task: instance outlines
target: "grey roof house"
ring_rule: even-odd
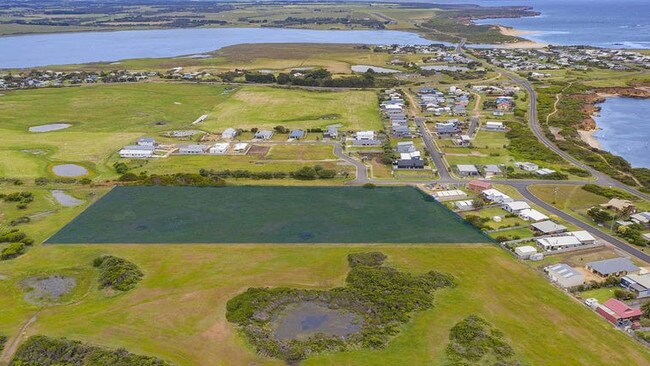
[[[629,258],[619,257],[620,258],[615,258],[592,262],[586,263],[586,268],[590,271],[602,277],[616,276],[620,276],[638,272],[640,268],[633,264]]]

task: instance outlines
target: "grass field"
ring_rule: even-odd
[[[268,129],[281,125],[290,128],[322,128],[334,124],[341,124],[346,130],[379,130],[382,126],[377,105],[377,97],[375,93],[370,91],[311,91],[266,87],[246,87],[235,92],[225,101],[214,108],[204,123],[205,128],[221,131],[229,127],[249,129],[254,127]]]
[[[210,188],[172,187],[116,187],[47,241],[51,243],[290,243],[485,243],[491,240],[435,201],[427,200],[424,194],[412,187],[380,187],[373,189],[358,187],[232,187]]]
[[[286,144],[276,145],[272,146],[269,152],[266,156],[267,159],[276,160],[322,160],[339,159],[333,154],[333,145],[316,145],[296,144],[292,145]]]
[[[17,281],[37,273],[53,273],[72,268],[88,268],[93,258],[102,254],[118,255],[136,263],[145,271],[145,279],[134,291],[112,297],[92,287],[73,304],[46,308],[27,333],[69,337],[111,347],[125,347],[133,352],[155,355],[182,365],[282,365],[280,361],[264,358],[255,354],[225,319],[225,302],[250,286],[283,286],[305,288],[326,288],[342,285],[347,269],[345,257],[348,253],[366,250],[380,250],[389,256],[389,265],[415,273],[433,269],[450,273],[458,278],[460,286],[437,293],[434,308],[416,315],[384,350],[359,350],[324,355],[308,359],[305,365],[375,365],[398,364],[420,365],[443,364],[449,328],[464,317],[474,313],[486,318],[503,332],[525,364],[537,365],[552,364],[560,358],[565,365],[642,365],[650,361],[650,352],[615,330],[601,318],[548,284],[543,278],[496,247],[483,245],[467,246],[411,246],[225,245],[221,246],[197,245],[191,247],[179,245],[152,246],[146,245],[41,246],[16,261],[0,263],[0,273],[9,277],[0,283],[0,305],[3,309],[3,331],[12,334],[36,312],[37,308],[24,302]]]
[[[202,114],[211,113],[211,118],[197,128],[220,131],[227,127],[245,128],[255,126],[270,128],[279,125],[304,128],[325,126],[336,122],[353,129],[377,129],[380,124],[375,93],[366,91],[315,92],[258,87],[244,87],[235,93],[226,93],[223,86],[169,83],[140,83],[136,84],[104,85],[14,91],[0,97],[0,176],[19,178],[53,177],[48,167],[57,161],[85,165],[96,179],[110,179],[117,176],[111,165],[117,160],[116,153],[122,146],[132,143],[141,136],[157,137],[163,132],[175,129],[190,128],[192,122]],[[147,165],[151,172],[170,173],[169,168],[178,166],[181,171],[197,172],[199,168],[260,170],[260,167],[247,167],[248,162],[258,158],[234,157],[198,157],[184,161],[185,157],[176,160],[164,159]],[[322,157],[333,158],[332,152],[326,154],[320,145],[296,154],[295,160],[318,160]],[[72,124],[68,129],[44,133],[28,132],[29,127],[60,122]],[[304,164],[287,162],[289,171],[299,168]],[[284,169],[278,165],[264,170]],[[281,160],[289,160],[287,154]]]

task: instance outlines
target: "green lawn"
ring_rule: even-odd
[[[620,287],[614,287],[610,288],[602,288],[585,291],[578,294],[582,299],[593,298],[597,299],[601,303],[611,298],[614,298],[614,290]]]
[[[490,241],[485,235],[415,188],[409,187],[379,187],[372,189],[357,187],[224,187],[218,188],[198,187],[117,187],[49,239],[49,243],[287,243],[483,243]]]
[[[213,108],[204,124],[205,128],[221,131],[229,127],[249,129],[254,127],[268,129],[280,125],[290,128],[322,128],[334,124],[341,124],[345,130],[378,130],[382,128],[376,93],[369,91],[310,91],[269,87],[252,86],[240,89],[234,93],[226,100]]]
[[[267,159],[276,160],[334,160],[338,159],[333,152],[333,146],[328,144],[329,145],[285,144],[272,146],[266,157]]]

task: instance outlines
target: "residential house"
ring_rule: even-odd
[[[624,276],[621,280],[620,285],[626,289],[630,291],[635,293],[637,298],[645,298],[650,297],[650,273],[646,273],[640,274],[631,274]]]
[[[485,130],[487,131],[491,131],[498,132],[505,131],[505,127],[503,123],[504,122],[488,121],[485,125]]]
[[[456,123],[450,122],[439,123],[441,122],[437,123],[436,123],[435,127],[437,135],[451,135],[455,134],[459,132],[459,129]]]
[[[650,224],[650,212],[645,211],[647,212],[643,212],[631,215],[630,218],[634,223],[637,223],[645,226],[649,226]]]
[[[551,265],[545,268],[545,270],[551,280],[556,283],[563,288],[569,288],[577,286],[584,284],[585,279],[583,274],[566,264],[562,263]]]
[[[530,208],[519,211],[518,213],[517,213],[520,218],[527,221],[537,222],[547,220],[550,218],[537,210]]]
[[[512,198],[505,194],[495,189],[491,188],[482,191],[482,196],[483,194],[484,198],[491,202],[498,204],[503,204],[505,203],[514,201]]]
[[[323,133],[323,137],[326,138],[334,139],[338,138],[338,128],[335,126],[328,126],[326,131]]]
[[[208,148],[208,146],[201,144],[190,144],[192,145],[181,146],[178,151],[179,154],[184,154],[188,155],[192,154],[203,154]]]
[[[595,309],[597,312],[611,323],[619,327],[627,327],[629,326],[635,329],[639,327],[638,322],[641,318],[642,312],[639,308],[633,308],[621,301],[616,299],[609,299]]]
[[[602,277],[617,276],[624,276],[633,273],[637,273],[640,268],[634,265],[629,258],[620,257],[618,258],[614,258],[586,263],[586,268],[593,273]]]
[[[207,150],[211,154],[221,155],[226,153],[229,149],[230,144],[226,143],[216,143]]]
[[[485,178],[488,178],[496,176],[503,174],[502,173],[501,169],[496,165],[485,165],[483,169]]]
[[[464,191],[460,190],[445,190],[443,191],[438,191],[433,193],[433,197],[437,200],[439,201],[454,200],[467,197],[467,195]]]
[[[530,209],[530,207],[528,203],[523,201],[513,201],[511,202],[507,202],[502,205],[502,208],[507,211],[515,214],[525,209]]]
[[[542,176],[548,175],[556,173],[556,171],[551,169],[546,168],[542,168],[535,171],[536,174]]]
[[[525,171],[531,172],[535,171],[539,169],[539,166],[536,164],[528,162],[515,162],[514,165],[519,168]]]
[[[154,138],[148,137],[142,137],[138,139],[136,144],[139,146],[155,147],[157,144]]]
[[[234,145],[233,150],[236,153],[243,154],[241,153],[246,153],[248,150],[250,145],[247,143],[238,143]]]
[[[606,203],[599,205],[602,207],[615,210],[619,212],[627,211],[628,212],[634,213],[635,209],[634,205],[631,201],[623,199],[616,198],[612,198]]]
[[[375,132],[373,131],[358,131],[356,134],[355,139],[360,141],[365,140],[369,141],[376,140],[375,137]]]
[[[393,136],[399,138],[411,138],[414,136],[413,135],[409,128],[405,126],[393,126],[392,131]]]
[[[583,244],[575,237],[570,235],[564,236],[548,237],[540,238],[536,239],[536,244],[546,251],[550,251],[571,248],[579,246]]]
[[[460,176],[464,177],[471,176],[478,176],[480,175],[478,169],[473,165],[456,165],[457,169]]]
[[[472,200],[463,200],[459,201],[453,202],[457,210],[462,211],[470,210],[474,208],[474,204]]]
[[[290,133],[289,138],[298,140],[304,137],[305,134],[303,130],[292,130]]]
[[[425,165],[424,161],[420,159],[398,159],[394,165],[394,168],[399,169],[424,169]]]
[[[259,130],[254,134],[254,138],[257,139],[263,140],[267,140],[271,139],[273,135],[273,131],[267,130]]]
[[[153,157],[155,148],[151,146],[130,145],[122,148],[119,152],[120,158],[148,158]]]
[[[493,187],[491,183],[484,181],[477,180],[473,180],[468,183],[468,189],[476,193],[481,192],[485,190],[490,189]]]
[[[408,141],[404,142],[398,142],[397,144],[396,151],[399,153],[410,153],[416,151],[416,149],[415,144],[411,141]]]
[[[236,129],[232,128],[226,128],[222,133],[221,137],[224,139],[231,139],[235,138],[238,134],[238,132]]]
[[[459,138],[454,140],[454,143],[459,146],[466,147],[470,146],[471,144],[471,139],[469,135],[462,134]]]
[[[563,233],[568,229],[564,226],[549,220],[546,221],[538,222],[531,225],[531,228],[535,231],[543,235],[549,235]]]

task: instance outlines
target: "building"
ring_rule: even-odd
[[[505,194],[495,189],[491,188],[490,189],[484,190],[482,192],[482,196],[483,194],[484,198],[491,202],[499,204],[503,204],[505,203],[514,201],[512,198]]]
[[[323,137],[326,138],[334,139],[338,138],[338,128],[335,126],[328,126],[326,131],[323,133]]]
[[[501,175],[502,173],[501,169],[496,165],[486,165],[483,170],[484,170],[484,175],[487,179],[488,178],[495,176]]]
[[[222,133],[221,137],[224,139],[231,139],[235,138],[238,134],[238,131],[233,128],[226,128]]]
[[[529,209],[525,209],[518,212],[518,216],[527,221],[537,222],[547,220],[549,219],[549,217],[542,213],[534,209],[530,208]]]
[[[536,239],[536,244],[546,251],[551,251],[571,248],[581,246],[582,244],[577,238],[571,235],[564,236],[548,237]]]
[[[459,130],[456,124],[457,123],[450,122],[446,122],[444,123],[436,123],[435,127],[437,135],[450,135],[455,134],[459,132]]]
[[[531,172],[536,171],[539,169],[539,166],[536,164],[528,162],[515,162],[514,165],[519,168],[525,171]]]
[[[267,140],[271,139],[273,135],[273,132],[269,130],[259,130],[254,134],[254,138],[256,139]]]
[[[209,148],[205,145],[199,144],[190,144],[192,145],[188,145],[180,147],[178,151],[179,154],[202,154]]]
[[[567,233],[575,237],[583,244],[588,245],[595,244],[596,239],[588,232],[586,231],[575,231]]]
[[[645,211],[647,212],[643,212],[631,215],[630,218],[633,222],[646,226],[650,226],[650,212]]]
[[[400,125],[392,127],[392,133],[394,137],[401,138],[412,138],[413,136],[412,132],[410,130],[407,126],[398,126]]]
[[[586,264],[586,268],[593,273],[602,277],[617,276],[624,276],[633,273],[637,273],[640,269],[631,262],[629,258],[619,257],[620,258],[615,258],[598,261],[590,262]]]
[[[489,121],[485,123],[485,130],[488,131],[495,131],[499,132],[501,131],[505,131],[505,126],[504,128],[503,122],[499,122]]]
[[[155,147],[157,144],[154,138],[148,137],[142,137],[138,139],[137,144],[138,146]]]
[[[229,149],[229,144],[227,143],[217,143],[215,144],[209,148],[208,152],[211,154],[215,154],[220,155],[225,154]]]
[[[556,173],[556,171],[551,169],[546,168],[542,168],[535,171],[536,174],[542,176],[548,175]]]
[[[467,195],[464,191],[460,190],[445,190],[443,191],[438,191],[433,193],[433,197],[440,201],[450,200],[454,200],[467,197]]]
[[[356,139],[352,141],[352,145],[355,146],[379,146],[381,145],[381,141],[379,140],[358,140]]]
[[[559,263],[546,267],[545,270],[552,281],[556,283],[560,286],[564,288],[568,288],[578,286],[584,284],[584,275],[575,269],[566,264],[562,263]]]
[[[630,326],[634,329],[638,327],[638,324],[634,324],[640,319],[642,312],[639,308],[632,308],[623,302],[616,299],[609,299],[595,309],[597,312],[611,323],[619,327],[626,327]]]
[[[238,143],[234,145],[233,151],[236,153],[245,153],[247,152],[249,148],[249,144],[247,143]]]
[[[529,204],[523,201],[513,201],[511,202],[507,202],[502,205],[502,208],[507,211],[511,213],[518,213],[518,212],[526,209],[530,209],[530,208]]]
[[[614,198],[612,198],[609,202],[599,205],[602,207],[615,210],[619,212],[622,212],[628,210],[633,213],[634,213],[635,207],[631,201],[622,199]]]
[[[394,168],[399,169],[424,169],[425,165],[424,161],[420,159],[400,159],[394,164]]]
[[[149,158],[153,156],[155,148],[151,146],[130,145],[122,148],[119,152],[120,158]]]
[[[643,274],[631,274],[624,276],[621,280],[621,286],[630,291],[635,293],[637,298],[645,298],[650,297],[650,273],[645,273]]]
[[[292,139],[296,139],[296,140],[300,139],[304,137],[305,133],[303,130],[292,130],[290,133],[289,138]]]
[[[457,210],[461,211],[470,210],[474,208],[473,201],[471,200],[462,200],[460,201],[455,201],[454,204]]]
[[[475,165],[457,165],[457,168],[459,175],[464,177],[471,176],[479,176],[479,172]]]
[[[548,235],[562,233],[566,231],[567,229],[565,226],[557,224],[552,221],[548,220],[546,221],[538,222],[531,225],[531,228],[535,231],[543,235]]]
[[[490,189],[493,187],[491,183],[486,181],[474,180],[473,180],[468,183],[468,189],[476,193],[481,192],[485,190]]]
[[[527,245],[525,246],[516,247],[514,251],[518,258],[523,259],[527,259],[531,257],[529,256],[536,254],[537,250],[532,246]]]
[[[405,142],[398,142],[397,144],[396,151],[399,153],[410,153],[416,151],[416,147],[412,141],[407,141]]]
[[[373,131],[360,131],[356,133],[355,138],[356,140],[361,141],[371,141],[376,140],[375,137],[375,132]]]

